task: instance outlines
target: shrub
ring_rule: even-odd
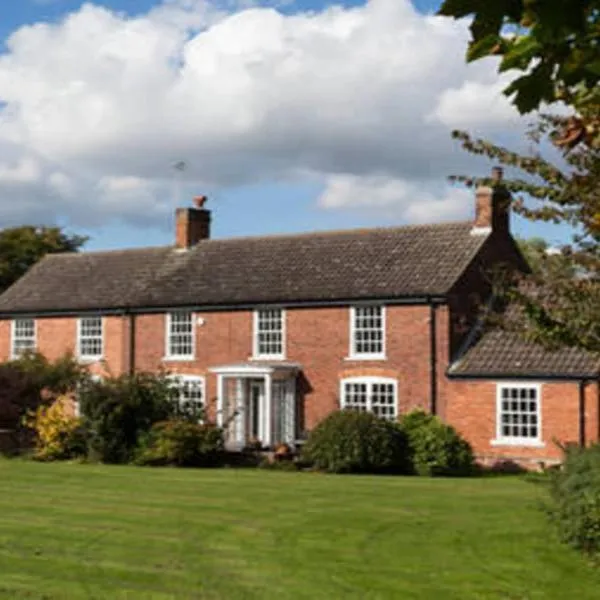
[[[387,473],[407,471],[407,447],[405,435],[397,426],[370,413],[343,410],[331,414],[325,419],[311,432],[303,449],[302,459],[308,462],[318,469],[338,473]]]
[[[550,501],[546,506],[549,516],[556,527],[561,540],[575,548],[588,554],[600,554],[600,444],[595,444],[586,448],[571,446],[564,449],[564,461],[561,469],[548,470]]]
[[[224,439],[222,430],[214,425],[194,423],[179,419],[155,423],[143,441],[136,460],[136,464],[147,465],[169,465],[191,467],[203,467],[216,466],[222,464],[224,453]]]
[[[410,453],[413,470],[417,474],[425,476],[464,476],[474,473],[474,457],[470,444],[460,436],[454,428],[444,423],[436,416],[420,411],[413,411],[402,418],[400,426],[407,436],[410,448]]]
[[[40,460],[58,460],[69,459],[84,455],[86,450],[86,442],[81,420],[74,415],[73,408],[73,401],[70,397],[63,395],[49,405],[41,405],[27,416],[26,425],[33,430],[35,437],[35,452],[34,457]]]
[[[125,463],[132,460],[140,438],[149,431],[155,423],[170,419],[175,412],[174,391],[168,379],[163,375],[140,373],[132,375],[127,374],[98,381],[88,381],[79,391],[80,408],[89,435],[88,446],[91,457],[107,463]]]
[[[29,445],[31,436],[28,429],[23,427],[26,415],[32,411],[36,411],[38,407],[49,404],[58,396],[73,390],[79,382],[85,380],[87,375],[85,370],[68,354],[54,362],[50,362],[40,354],[30,353],[18,359],[7,362],[0,365],[0,428],[14,431],[19,445]]]

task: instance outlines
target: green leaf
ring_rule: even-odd
[[[510,69],[517,69],[524,70],[541,50],[541,46],[535,38],[530,35],[527,35],[514,42],[506,53],[499,67],[499,72],[503,72]]]
[[[478,0],[444,0],[437,14],[441,16],[451,16],[457,19],[470,15],[476,11],[480,4]]]
[[[551,65],[540,63],[531,73],[518,78],[509,85],[504,91],[505,95],[510,96],[515,95],[513,102],[521,114],[529,113],[539,107],[540,103],[544,101],[552,101],[554,98],[554,86],[551,76]]]
[[[470,44],[467,54],[467,62],[471,62],[491,54],[493,49],[502,41],[499,35],[491,34],[483,38]]]

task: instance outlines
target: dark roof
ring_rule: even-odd
[[[487,377],[568,378],[597,377],[600,373],[600,356],[575,348],[547,349],[538,344],[526,342],[518,333],[497,329],[486,333],[459,359],[448,370],[448,375],[460,377]]]
[[[277,236],[202,241],[190,250],[184,251],[169,247],[93,253],[60,254],[46,257],[0,297],[0,313],[22,312],[69,311],[131,307],[148,308],[323,301],[445,295],[486,241],[488,235],[471,235],[471,223],[448,224],[415,226]]]

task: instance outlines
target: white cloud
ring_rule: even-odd
[[[145,15],[132,18],[88,3],[58,24],[38,24],[21,28],[8,39],[6,53],[0,56],[0,190],[3,199],[2,143],[18,151],[8,172],[27,161],[38,161],[38,176],[21,211],[11,207],[11,218],[27,220],[39,204],[45,217],[67,215],[74,224],[93,225],[114,217],[140,224],[163,218],[175,161],[185,160],[187,167],[181,178],[196,190],[310,176],[327,184],[321,203],[343,209],[353,206],[343,186],[367,186],[380,176],[378,199],[382,206],[399,205],[407,219],[424,219],[423,206],[432,201],[442,212],[450,205],[424,194],[424,188],[444,193],[443,178],[469,162],[449,138],[449,128],[475,126],[482,132],[510,126],[515,118],[490,69],[464,64],[464,48],[468,37],[465,23],[419,14],[407,0],[372,0],[356,8],[330,7],[318,12],[283,14],[272,8],[237,3],[229,12],[201,0],[169,0]]]
[[[326,187],[319,199],[319,205],[326,209],[351,208],[366,211],[386,214],[398,221],[413,223],[442,222],[472,217],[473,201],[472,192],[463,189],[440,185],[433,185],[421,182],[402,180],[380,175],[367,176],[333,175],[327,179]]]

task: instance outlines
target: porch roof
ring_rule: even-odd
[[[234,363],[216,366],[209,369],[212,372],[219,375],[229,375],[241,377],[248,377],[278,374],[283,375],[287,374],[292,375],[298,372],[301,368],[301,364],[296,362],[282,361],[254,360],[251,361]]]

